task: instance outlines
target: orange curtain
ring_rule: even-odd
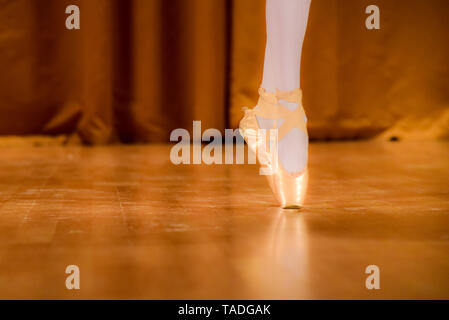
[[[242,115],[241,107],[254,105],[261,80],[265,39],[265,0],[15,0],[0,2],[0,135],[36,135],[59,136],[64,143],[98,144],[120,142],[168,142],[171,130],[178,128],[191,129],[193,120],[202,120],[203,129],[236,127]],[[381,11],[381,31],[368,31],[365,27],[365,9],[373,1],[359,0],[312,0],[310,23],[304,50],[302,80],[312,139],[382,138],[437,139],[449,138],[449,4],[446,0],[375,0]],[[65,8],[72,4],[79,5],[81,12],[81,31],[70,31],[65,28]]]
[[[226,103],[228,6],[226,0],[39,0],[17,0],[13,1],[1,1],[0,16],[0,65],[3,73],[0,82],[0,135],[29,135],[34,134],[67,135],[69,143],[79,141],[89,144],[99,144],[117,142],[168,142],[170,131],[176,128],[192,128],[192,120],[202,120],[203,126],[224,129],[226,121]],[[81,13],[81,29],[69,31],[65,27],[66,7],[72,4],[78,5]]]
[[[353,139],[377,137],[381,139],[407,139],[412,140],[449,138],[449,0],[375,0],[312,0],[311,12],[302,61],[302,82],[305,108],[308,114],[310,134],[313,139]],[[236,126],[241,115],[241,106],[252,106],[257,100],[257,89],[262,79],[265,38],[265,12],[260,0],[235,1],[234,26],[231,122]],[[366,30],[365,21],[368,16],[365,12],[367,7],[375,3],[380,8],[381,30]]]

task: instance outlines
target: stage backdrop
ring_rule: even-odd
[[[168,142],[170,131],[176,128],[192,128],[192,120],[202,120],[203,129],[236,127],[242,115],[241,107],[254,105],[257,100],[257,89],[261,82],[265,39],[265,0],[0,0],[0,135],[42,135],[59,136],[62,143],[101,144],[115,142]],[[417,140],[449,138],[449,0],[312,0],[311,14],[304,52],[302,80],[311,136],[316,139],[393,138]],[[81,12],[81,31],[70,31],[65,28],[65,8],[71,4],[79,5]],[[377,4],[381,10],[381,30],[370,31],[365,28],[366,6]]]

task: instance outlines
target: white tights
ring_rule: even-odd
[[[301,56],[307,25],[311,0],[266,0],[267,41],[265,57],[263,81],[262,86],[269,92],[275,92],[276,90],[288,91],[300,88],[300,74]],[[291,173],[298,173],[304,170],[307,165],[308,155],[308,140],[306,135],[299,129],[293,129],[279,142],[278,149],[280,160],[284,168]],[[268,130],[273,127],[273,120],[258,118],[261,127]],[[284,101],[279,101],[284,105],[291,110],[295,110],[298,106],[297,104]],[[283,123],[278,123],[279,126]]]

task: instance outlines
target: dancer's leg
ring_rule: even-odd
[[[272,62],[267,63],[274,68],[274,72],[276,85],[278,90],[288,91],[296,89],[300,87],[300,67],[302,50],[308,19],[311,0],[267,0],[267,11],[266,15],[267,27],[267,42],[271,55]]]
[[[300,88],[300,72],[301,56],[307,24],[311,0],[267,0],[267,10],[266,14],[267,26],[267,41],[263,83],[262,85],[268,92],[272,92],[276,90],[289,91]],[[278,149],[280,159],[285,169],[291,173],[301,172],[307,165],[308,151],[308,138],[300,129],[292,129],[279,143]],[[258,118],[261,128],[269,129],[273,127],[273,121]],[[299,105],[281,100],[281,103],[291,110],[295,110]]]
[[[265,54],[264,69],[263,74],[263,78],[262,87],[269,92],[275,92],[276,90],[276,83],[275,68],[273,64],[273,58],[272,58],[270,45],[267,40]]]

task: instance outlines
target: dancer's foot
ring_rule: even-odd
[[[253,134],[257,134],[258,129],[262,129],[269,130],[274,128],[278,130],[278,144],[277,149],[278,161],[277,165],[271,165],[272,174],[268,178],[270,186],[279,203],[285,208],[298,208],[303,206],[308,179],[307,163],[308,157],[308,137],[306,125],[307,120],[305,114],[302,104],[302,94],[299,89],[286,92],[267,93],[264,89],[260,90],[261,97],[257,106],[253,109],[247,112],[240,126],[241,131],[253,152],[259,146],[254,143],[254,138],[248,139],[249,135]],[[258,153],[260,162],[265,163],[270,156],[261,156],[265,158],[260,160],[260,153]]]
[[[309,142],[307,132],[295,127],[288,132],[278,143],[278,153],[280,162],[286,171],[292,174],[297,174],[303,172],[307,165],[308,155],[308,144]],[[257,116],[259,127],[268,131],[275,127],[281,127],[285,120],[283,119],[279,119],[273,120]],[[285,100],[279,100],[278,103],[293,112],[297,111],[297,109],[303,107],[297,102],[293,102]],[[304,121],[307,122],[307,119],[304,115]]]

